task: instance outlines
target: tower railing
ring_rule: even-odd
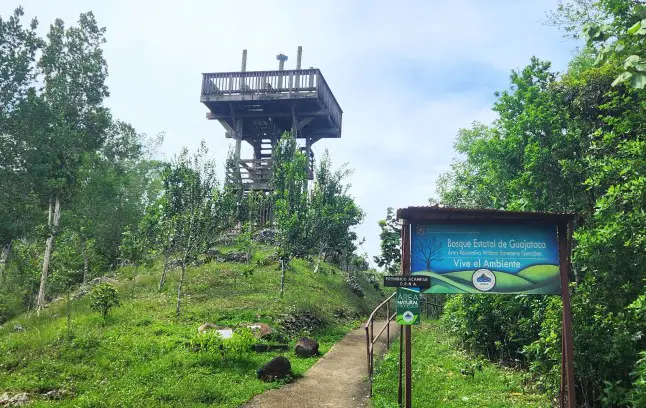
[[[300,69],[296,70],[256,71],[238,72],[204,73],[203,76],[201,93],[202,97],[215,96],[256,95],[265,95],[269,98],[281,95],[295,95],[315,92],[329,112],[330,118],[341,129],[342,110],[319,69]]]

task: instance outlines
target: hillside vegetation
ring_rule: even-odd
[[[27,392],[34,406],[203,406],[233,407],[270,388],[278,387],[281,382],[267,383],[257,379],[256,370],[276,355],[283,354],[291,360],[294,376],[300,376],[317,358],[297,358],[292,351],[299,335],[309,335],[318,340],[323,354],[382,299],[381,294],[362,272],[345,272],[325,263],[313,274],[313,262],[295,260],[285,276],[285,296],[279,297],[280,269],[272,248],[264,247],[252,258],[253,273],[246,277],[242,274],[250,269],[246,263],[213,262],[188,269],[182,315],[177,317],[175,311],[177,271],[169,272],[168,283],[161,292],[156,291],[162,265],[156,265],[139,273],[134,285],[131,266],[118,269],[116,276],[121,305],[111,310],[105,323],[99,313],[90,310],[87,295],[71,302],[71,326],[68,334],[67,297],[55,301],[38,316],[34,313],[22,315],[0,328],[0,390],[16,393]],[[237,340],[240,347],[226,348],[223,356],[218,347],[207,348],[209,336],[198,335],[197,328],[206,321],[234,329],[251,323],[266,322],[274,331],[269,342],[285,342],[290,345],[287,352],[254,353],[247,348],[249,339],[242,335]],[[47,395],[61,400],[45,400]]]
[[[492,109],[497,117],[489,123],[476,122],[458,131],[454,146],[456,157],[450,169],[438,178],[436,194],[429,203],[447,207],[566,213],[574,214],[569,291],[572,315],[576,404],[582,407],[646,407],[646,176],[646,3],[633,0],[562,0],[548,16],[548,23],[564,28],[566,35],[581,39],[579,48],[565,70],[557,73],[550,62],[532,56],[525,67],[511,71],[507,88],[496,92]],[[436,293],[450,293],[443,316],[444,327],[460,339],[465,348],[495,362],[529,370],[541,391],[556,399],[561,387],[562,343],[562,302],[559,296],[540,296],[536,294],[559,286],[557,271],[539,267],[496,280],[496,287],[503,283],[507,296],[470,294],[462,273],[438,275],[431,273]],[[390,208],[382,225],[381,265],[397,270],[399,231]],[[532,296],[509,296],[509,292],[531,281]]]

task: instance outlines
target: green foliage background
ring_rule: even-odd
[[[573,60],[565,73],[552,72],[549,62],[533,58],[528,66],[510,74],[510,88],[498,93],[494,108],[500,117],[489,125],[478,123],[459,132],[454,149],[465,157],[454,162],[451,170],[442,176],[438,184],[439,201],[445,206],[537,211],[570,212],[576,214],[570,293],[573,313],[577,401],[581,406],[638,407],[644,402],[644,353],[646,346],[644,311],[646,270],[646,92],[634,83],[616,80],[626,68],[619,51],[608,50],[603,58],[596,58],[600,51],[592,40]],[[557,297],[456,295],[448,300],[443,319],[448,328],[471,350],[503,363],[529,368],[539,386],[555,396],[559,391],[561,355],[561,300]],[[629,1],[562,2],[559,16],[572,27],[591,27],[576,18],[577,7],[587,7],[586,13],[611,22],[619,36],[604,36],[603,41],[622,41],[622,27],[629,27],[644,19],[644,4]],[[643,53],[641,38],[630,37],[632,49]]]

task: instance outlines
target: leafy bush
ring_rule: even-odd
[[[195,334],[190,340],[188,345],[191,350],[197,352],[217,352],[222,354],[224,348],[223,344],[224,340],[220,334],[214,331],[208,329],[208,331],[200,333]]]
[[[630,400],[634,407],[639,407],[646,406],[646,351],[642,351],[640,354],[641,359],[636,363],[636,369],[633,373],[635,379],[633,383],[633,387],[632,391],[630,395]]]
[[[225,352],[231,357],[236,356],[243,356],[251,352],[252,347],[257,341],[252,331],[246,327],[242,327],[244,328],[239,328],[234,331],[233,335],[230,339],[226,339],[224,343],[225,348]]]
[[[251,352],[253,345],[258,341],[248,327],[235,329],[231,338],[225,339],[216,331],[210,330],[202,333],[198,333],[190,340],[188,345],[190,349],[196,352],[206,352],[213,353],[222,358],[232,358],[241,357]]]
[[[90,304],[90,308],[95,311],[99,312],[103,318],[105,323],[109,312],[112,308],[120,305],[120,301],[118,295],[118,291],[110,283],[102,283],[96,286],[89,292]]]
[[[515,366],[525,366],[527,362],[525,358],[523,347],[538,337],[541,322],[544,314],[545,302],[544,298],[522,296],[510,297],[503,295],[491,295],[487,296],[471,295],[455,295],[448,300],[444,310],[443,321],[450,332],[460,338],[465,346],[472,351],[483,354],[492,359]]]

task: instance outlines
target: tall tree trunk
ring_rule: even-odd
[[[181,311],[181,292],[185,275],[186,267],[186,263],[187,262],[183,261],[181,267],[181,272],[180,279],[178,285],[177,295],[176,316],[179,316]]]
[[[167,251],[164,255],[164,265],[162,273],[158,287],[158,291],[162,290],[165,283],[167,271],[169,267],[169,261],[170,255]]]
[[[136,281],[138,269],[138,263],[135,263],[134,266],[133,276],[132,291],[132,297],[134,300],[135,296]]]
[[[176,316],[179,316],[181,311],[181,290],[183,285],[184,277],[185,279],[186,265],[189,258],[189,254],[191,254],[192,247],[194,240],[194,233],[193,228],[196,214],[195,213],[195,209],[192,209],[191,216],[189,224],[189,234],[185,249],[181,267],[181,274],[180,279],[178,285],[178,291],[176,312]]]
[[[89,275],[89,261],[87,253],[87,241],[85,237],[81,236],[81,246],[84,264],[83,275],[83,283],[86,283]]]
[[[2,279],[2,277],[6,268],[6,264],[8,260],[8,258],[12,248],[12,240],[10,240],[8,244],[3,248],[1,253],[0,254],[0,279]]]
[[[71,339],[71,313],[72,315],[71,308],[71,299],[70,292],[68,289],[67,296],[67,336],[68,340]]]
[[[281,259],[281,272],[280,291],[280,298],[284,297],[283,296],[284,290],[285,276],[285,272],[286,268],[285,261]]]
[[[37,300],[37,308],[38,312],[44,307],[45,301],[45,290],[49,269],[50,262],[53,248],[55,235],[60,222],[60,201],[58,193],[55,198],[55,205],[52,219],[52,204],[50,200],[49,212],[50,230],[50,235],[46,241],[46,245],[41,275],[40,284]]]
[[[319,252],[316,264],[314,270],[314,274],[318,273],[318,272],[320,265],[321,262],[325,255],[326,254],[322,251],[319,251]]]

